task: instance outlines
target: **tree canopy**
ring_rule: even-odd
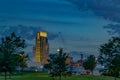
[[[119,74],[120,68],[120,38],[118,37],[111,37],[113,38],[109,39],[110,40],[106,43],[102,45],[101,44],[99,51],[100,49],[99,59],[98,57],[98,62],[105,67],[105,69],[109,71],[109,75],[116,76],[120,75]]]
[[[83,68],[84,66],[85,70],[90,70],[92,74],[93,72],[93,71],[96,66],[95,56],[94,55],[90,55],[83,63]]]
[[[60,80],[61,80],[61,76],[64,76],[68,74],[69,73],[68,66],[66,63],[66,58],[67,60],[68,56],[66,53],[63,53],[63,49],[61,47],[61,50],[60,48],[58,52],[60,53],[52,54],[49,55],[48,64],[44,65],[46,66],[44,67],[48,69],[51,76],[52,77],[54,77],[59,76],[60,78]]]
[[[10,72],[10,73],[14,71],[18,65],[18,60],[19,62],[17,54],[21,53],[21,51],[22,53],[25,47],[26,47],[25,42],[25,40],[20,38],[21,37],[16,36],[14,32],[12,33],[8,36],[4,37],[1,39],[0,48],[0,72],[6,72],[4,73],[9,72]]]

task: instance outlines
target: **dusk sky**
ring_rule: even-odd
[[[35,36],[37,31],[46,31],[48,34],[49,43],[50,47],[50,53],[56,53],[57,48],[61,47],[66,48],[68,52],[72,52],[75,51],[78,53],[82,52],[83,53],[93,54],[97,55],[99,52],[98,48],[101,44],[106,43],[108,39],[114,35],[120,35],[120,0],[0,0],[0,37],[1,37],[10,33],[14,31],[18,35],[19,35],[25,39],[28,46],[25,52],[32,53],[32,48],[35,44]]]

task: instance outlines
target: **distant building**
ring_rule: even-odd
[[[32,51],[35,53],[32,53],[36,55],[34,55],[35,59],[35,62],[41,62],[43,64],[47,63],[48,56],[49,50],[49,46],[47,37],[47,33],[45,32],[37,32],[36,39],[36,43],[35,48],[32,49],[36,51]]]
[[[73,57],[69,57],[66,59],[66,63],[70,65],[73,61]]]

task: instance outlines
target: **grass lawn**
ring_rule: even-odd
[[[34,72],[36,73],[25,73],[21,76],[22,75],[14,75],[13,74],[12,79],[6,79],[9,80],[50,80],[51,79],[47,73],[38,73]],[[69,77],[64,78],[66,77],[62,77],[62,80],[114,80],[114,78],[112,77],[103,76],[99,76],[85,75],[74,76],[76,75]],[[4,76],[0,76],[0,80],[4,80]],[[54,79],[57,80],[59,80],[59,78]],[[120,80],[120,78],[116,79],[119,80]]]

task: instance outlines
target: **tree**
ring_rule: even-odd
[[[17,54],[18,60],[18,65],[21,69],[22,74],[24,69],[26,66],[27,68],[27,63],[26,62],[28,59],[28,54],[27,56],[24,52],[20,52],[22,53]]]
[[[66,65],[66,60],[68,56],[67,55],[66,53],[63,53],[63,49],[60,48],[58,52],[60,53],[52,54],[49,55],[48,64],[47,63],[44,67],[49,70],[49,72],[50,76],[54,78],[54,77],[59,76],[59,80],[61,80],[61,77],[68,74],[69,72],[68,68],[69,68],[67,64]]]
[[[20,51],[24,51],[22,50],[26,47],[25,42],[25,40],[21,39],[21,38],[16,36],[14,32],[10,34],[10,36],[3,37],[1,40],[0,47],[0,72],[5,72],[5,80],[6,80],[6,74],[7,72],[11,73],[15,70],[18,65],[18,64],[17,61],[18,63],[18,59],[16,55],[16,54],[22,52]]]
[[[109,75],[111,75],[115,77],[115,80],[117,76],[118,77],[119,76],[120,66],[120,38],[118,37],[111,37],[113,38],[109,39],[110,40],[106,43],[100,46],[100,52],[98,60],[100,64],[104,66],[106,70],[107,69],[109,71]]]
[[[94,55],[90,55],[83,63],[83,68],[84,66],[85,70],[90,70],[93,75],[93,71],[96,66],[96,62],[95,57]]]

